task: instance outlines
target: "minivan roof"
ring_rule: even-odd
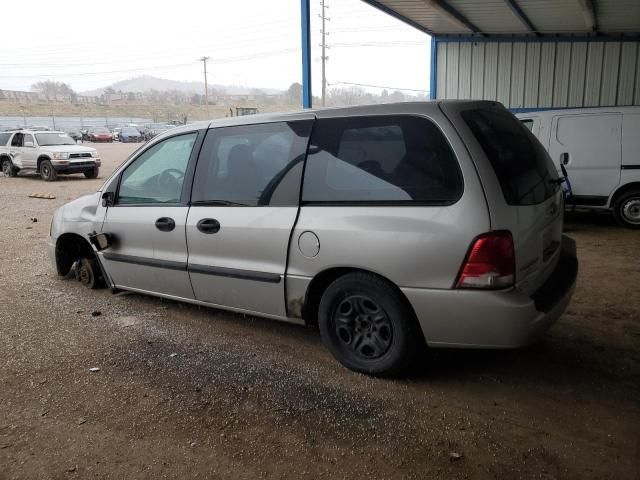
[[[465,100],[435,100],[431,101],[411,102],[403,102],[369,105],[300,110],[292,112],[281,112],[265,113],[243,116],[228,117],[206,121],[201,121],[171,129],[155,137],[154,141],[183,132],[207,128],[257,124],[284,121],[351,116],[375,115],[412,114],[441,114],[440,105],[447,105],[458,107],[471,106],[478,107],[484,104],[495,105],[499,102],[491,101]]]

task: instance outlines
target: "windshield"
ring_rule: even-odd
[[[111,132],[106,128],[95,128],[93,131],[93,133],[102,134],[110,134]]]
[[[76,145],[76,142],[72,139],[65,133],[40,133],[35,135],[38,143],[41,146],[64,145]]]
[[[138,130],[132,127],[121,128],[120,132],[123,133],[138,135],[139,134]]]

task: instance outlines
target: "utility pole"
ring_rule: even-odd
[[[326,15],[326,10],[328,7],[326,4],[326,0],[320,0],[321,10],[322,13],[319,15],[321,19],[322,23],[322,27],[321,31],[322,37],[321,47],[322,51],[321,56],[322,86],[321,101],[321,106],[326,106],[326,61],[328,60],[328,56],[326,54],[326,49],[330,48],[326,44],[326,37],[328,34],[326,31],[326,21],[330,20]]]
[[[207,72],[207,61],[211,57],[205,56],[204,56],[198,60],[202,61],[204,66],[204,76],[205,98],[205,102],[207,114],[208,117],[209,113],[208,93]]]

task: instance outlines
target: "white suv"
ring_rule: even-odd
[[[36,171],[45,181],[54,181],[58,174],[82,173],[88,178],[97,178],[101,162],[97,151],[93,148],[77,145],[75,141],[62,131],[19,130],[0,133],[0,166],[5,176],[11,177],[16,176],[19,171]]]

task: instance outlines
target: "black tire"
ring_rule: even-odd
[[[40,166],[40,174],[43,180],[51,182],[51,181],[55,181],[57,177],[57,173],[53,166],[49,160],[43,160]]]
[[[1,161],[1,166],[2,172],[5,176],[9,177],[13,177],[17,176],[19,169],[16,168],[9,159],[6,158]]]
[[[98,265],[95,259],[83,257],[78,262],[75,273],[77,279],[84,286],[89,289],[96,289],[104,287],[104,281]]]
[[[633,229],[640,229],[640,190],[633,190],[623,194],[618,198],[616,200],[614,204],[614,213],[618,221],[625,227]]]
[[[98,177],[99,171],[99,167],[95,167],[90,170],[85,171],[83,172],[85,177],[88,179],[94,179]]]
[[[318,321],[322,341],[338,361],[351,370],[377,376],[395,376],[406,370],[424,344],[422,333],[411,309],[399,291],[392,285],[377,276],[362,272],[357,272],[344,275],[331,283],[322,296],[318,312]]]

